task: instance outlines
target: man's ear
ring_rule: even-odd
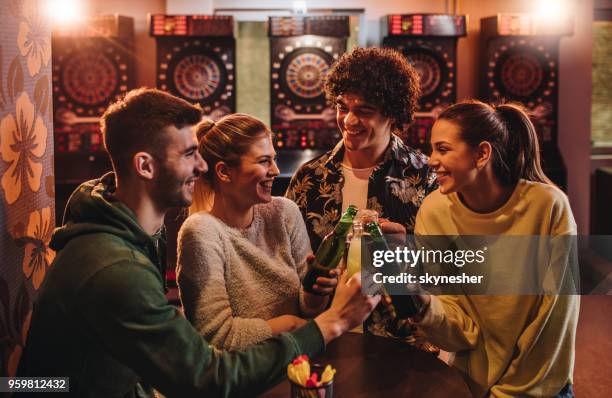
[[[224,161],[220,161],[216,163],[214,168],[215,174],[218,180],[222,182],[227,182],[227,183],[231,182],[231,176],[230,167]]]
[[[398,127],[396,122],[395,118],[391,117],[388,120],[389,128],[392,133],[394,132],[398,132],[401,130],[401,126]]]
[[[492,153],[492,147],[489,141],[482,141],[478,146],[476,154],[476,167],[480,170],[484,168],[491,159]]]
[[[157,165],[154,158],[150,153],[146,152],[137,152],[133,157],[133,166],[136,172],[136,175],[148,180],[152,180],[154,178],[157,171]]]

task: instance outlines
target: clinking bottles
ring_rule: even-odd
[[[417,297],[413,296],[407,286],[403,285],[396,285],[391,288],[384,287],[385,293],[390,297],[392,308],[399,319],[403,319],[411,317],[417,314],[419,310],[420,304]],[[374,250],[380,250],[391,251],[388,244],[383,235],[378,222],[369,222],[366,226],[366,230],[371,240],[371,244],[370,253]],[[383,273],[387,275],[400,275],[402,266],[395,262],[384,264]],[[387,294],[390,291],[397,294],[391,295]]]
[[[346,238],[352,226],[353,220],[357,212],[357,208],[353,205],[349,205],[341,217],[340,221],[338,222],[333,231],[324,238],[315,254],[315,259],[311,265],[304,279],[303,284],[304,290],[308,292],[315,292],[311,289],[315,283],[317,278],[321,276],[328,277],[331,270],[337,267],[344,254],[346,246]]]
[[[363,223],[358,220],[353,223],[352,236],[350,239],[350,243],[347,254],[346,261],[346,269],[348,278],[352,277],[356,273],[361,271],[362,255],[362,251],[363,227]]]
[[[358,212],[354,220],[346,262],[348,277],[352,277],[355,273],[360,272],[363,258],[368,256],[368,232],[364,230],[365,225],[370,222],[378,222],[378,211],[371,209],[361,209]]]

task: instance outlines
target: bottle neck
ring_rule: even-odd
[[[382,237],[382,233],[377,223],[373,222],[371,222],[366,225],[366,229],[368,232],[370,234],[375,237],[380,238]]]
[[[337,225],[335,229],[334,230],[334,234],[338,236],[346,236],[350,230],[352,223],[351,221],[345,221],[341,220]]]
[[[363,223],[360,221],[355,221],[354,220],[352,234],[353,232],[353,238],[363,236],[364,232]]]
[[[339,221],[334,229],[334,234],[341,236],[346,236],[350,229],[357,211],[357,210],[354,206],[350,205],[345,211],[342,215]]]

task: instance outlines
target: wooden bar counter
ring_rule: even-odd
[[[325,353],[310,362],[325,365],[330,364],[338,370],[334,379],[333,398],[380,397],[390,398],[397,397],[448,397],[456,398],[471,397],[470,392],[460,372],[450,367],[434,356],[396,340],[358,333],[347,333],[329,344]],[[285,398],[290,396],[290,383],[285,380],[261,396],[265,398]]]

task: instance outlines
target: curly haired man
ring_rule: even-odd
[[[435,189],[435,176],[427,165],[427,156],[405,145],[395,133],[405,129],[413,120],[420,92],[418,74],[402,54],[390,49],[376,48],[359,48],[343,55],[332,67],[327,77],[325,88],[327,100],[335,105],[337,123],[343,139],[330,151],[302,165],[292,178],[285,196],[297,202],[306,223],[313,250],[317,249],[323,238],[331,231],[348,205],[353,204],[360,208],[376,209],[385,222],[380,225],[384,233],[413,233],[416,213],[425,196]],[[379,307],[365,325],[367,331],[379,335],[404,337],[414,342],[410,332],[397,327],[397,323],[383,307]]]

